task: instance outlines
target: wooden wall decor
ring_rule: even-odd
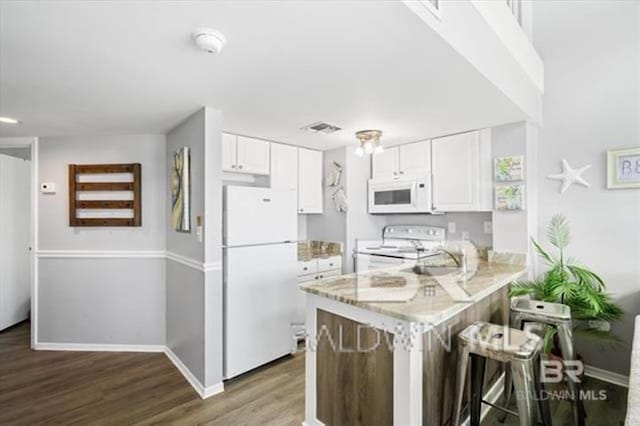
[[[87,165],[69,164],[69,225],[73,227],[120,226],[141,226],[141,164],[137,163],[130,164],[97,164]],[[94,191],[127,191],[132,193],[132,198],[128,200],[122,200],[104,199],[97,200],[80,199],[79,194]],[[133,217],[78,217],[78,210],[116,210],[132,210]],[[124,182],[118,181],[85,182],[77,178],[82,175],[122,174],[130,173],[133,180]]]

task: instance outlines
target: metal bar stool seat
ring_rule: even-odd
[[[525,299],[515,299],[512,303],[510,314],[510,326],[517,329],[523,329],[525,322],[533,322],[555,327],[558,334],[558,340],[563,360],[575,361],[575,354],[573,346],[572,331],[572,320],[570,307],[564,304],[554,303]],[[573,413],[574,425],[579,426],[583,426],[586,415],[582,401],[580,399],[580,389],[579,382],[574,380],[568,375],[567,379],[571,392],[575,397],[573,401]],[[505,400],[509,403],[512,391],[510,376],[508,370],[505,375]]]
[[[458,336],[458,366],[455,397],[454,401],[453,426],[459,426],[469,358],[471,358],[471,383],[470,422],[471,426],[479,426],[482,402],[489,403],[482,400],[485,364],[487,358],[509,364],[512,378],[518,396],[517,403],[520,426],[530,426],[536,424],[536,401],[539,403],[544,425],[550,424],[550,414],[547,400],[543,398],[541,384],[538,380],[537,368],[542,347],[542,339],[538,336],[504,326],[478,321],[465,328]],[[494,407],[510,414],[516,414],[504,408],[489,404]]]

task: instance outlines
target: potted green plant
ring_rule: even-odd
[[[601,327],[603,322],[611,323],[619,319],[623,314],[622,310],[605,291],[605,284],[602,278],[588,268],[580,265],[574,259],[566,257],[565,250],[570,242],[570,230],[568,221],[565,216],[556,213],[549,224],[547,235],[551,245],[557,249],[557,255],[551,254],[532,238],[532,242],[538,254],[545,262],[549,269],[540,278],[530,281],[518,281],[511,286],[509,293],[511,297],[523,296],[527,295],[536,300],[564,304],[570,306],[573,322],[574,334],[588,337],[601,342],[615,343],[620,341],[612,332]],[[547,327],[544,336],[544,350],[545,354],[560,355],[555,327]]]

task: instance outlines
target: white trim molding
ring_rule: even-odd
[[[205,272],[213,271],[222,269],[222,263],[220,262],[203,263],[193,259],[174,253],[170,251],[165,251],[167,260],[170,260],[181,264],[200,271]]]
[[[620,386],[628,388],[629,386],[629,377],[621,374],[602,369],[588,365],[585,365],[585,375],[589,377]]]
[[[50,351],[70,351],[113,352],[142,352],[165,353],[165,345],[138,345],[116,344],[96,344],[74,343],[59,343],[37,342],[34,347],[35,350]]]
[[[165,251],[137,250],[36,250],[36,257],[40,259],[57,258],[100,259],[109,258],[120,259],[163,259],[167,256]]]
[[[224,391],[224,386],[222,382],[216,384],[205,388],[200,382],[169,347],[165,347],[164,353],[185,378],[202,399],[205,399],[220,393]]]

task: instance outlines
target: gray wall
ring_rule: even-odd
[[[138,251],[164,251],[165,138],[161,135],[127,135],[123,136],[100,136],[41,138],[39,144],[39,176],[41,182],[56,182],[57,194],[38,194],[39,210],[39,250],[62,251],[59,258],[38,258],[39,273],[38,292],[38,342],[66,342],[100,344],[164,344],[165,314],[165,279],[164,260],[148,258],[116,259],[72,258],[63,251],[108,251],[115,250]],[[67,166],[71,163],[88,163],[138,162],[142,164],[143,226],[133,228],[72,228],[68,226]]]
[[[640,314],[640,189],[610,190],[606,188],[606,150],[640,143],[640,2],[566,2],[534,2],[534,44],[545,63],[544,125],[540,133],[539,156],[539,239],[545,241],[545,228],[554,213],[564,213],[570,221],[573,237],[568,253],[603,276],[609,290],[627,314],[613,329],[627,343],[631,343],[634,315]],[[578,340],[578,350],[590,365],[624,374],[629,372],[630,346],[614,349]],[[545,179],[547,175],[560,172],[563,157],[575,168],[589,164],[593,167],[583,175],[592,187],[573,186],[561,196],[558,182]]]
[[[220,266],[222,259],[221,239],[222,227],[221,162],[221,114],[217,111],[203,107],[167,134],[166,165],[170,169],[174,152],[187,145],[191,152],[191,217],[193,226],[191,233],[179,233],[174,230],[170,220],[166,220],[166,251],[192,260],[201,265],[204,270],[189,267],[171,260],[167,260],[166,325],[166,344],[205,387],[222,382],[223,316],[222,275]],[[204,233],[204,243],[196,241],[195,216],[203,217]],[[167,187],[167,198],[170,199],[171,188]]]
[[[167,178],[165,168],[165,137],[161,135],[125,135],[123,136],[94,136],[41,138],[39,142],[39,182],[55,182],[57,186],[57,194],[39,194],[39,250],[163,250],[165,243],[165,190]],[[73,228],[68,226],[68,164],[135,163],[142,163],[142,227],[79,228]]]

